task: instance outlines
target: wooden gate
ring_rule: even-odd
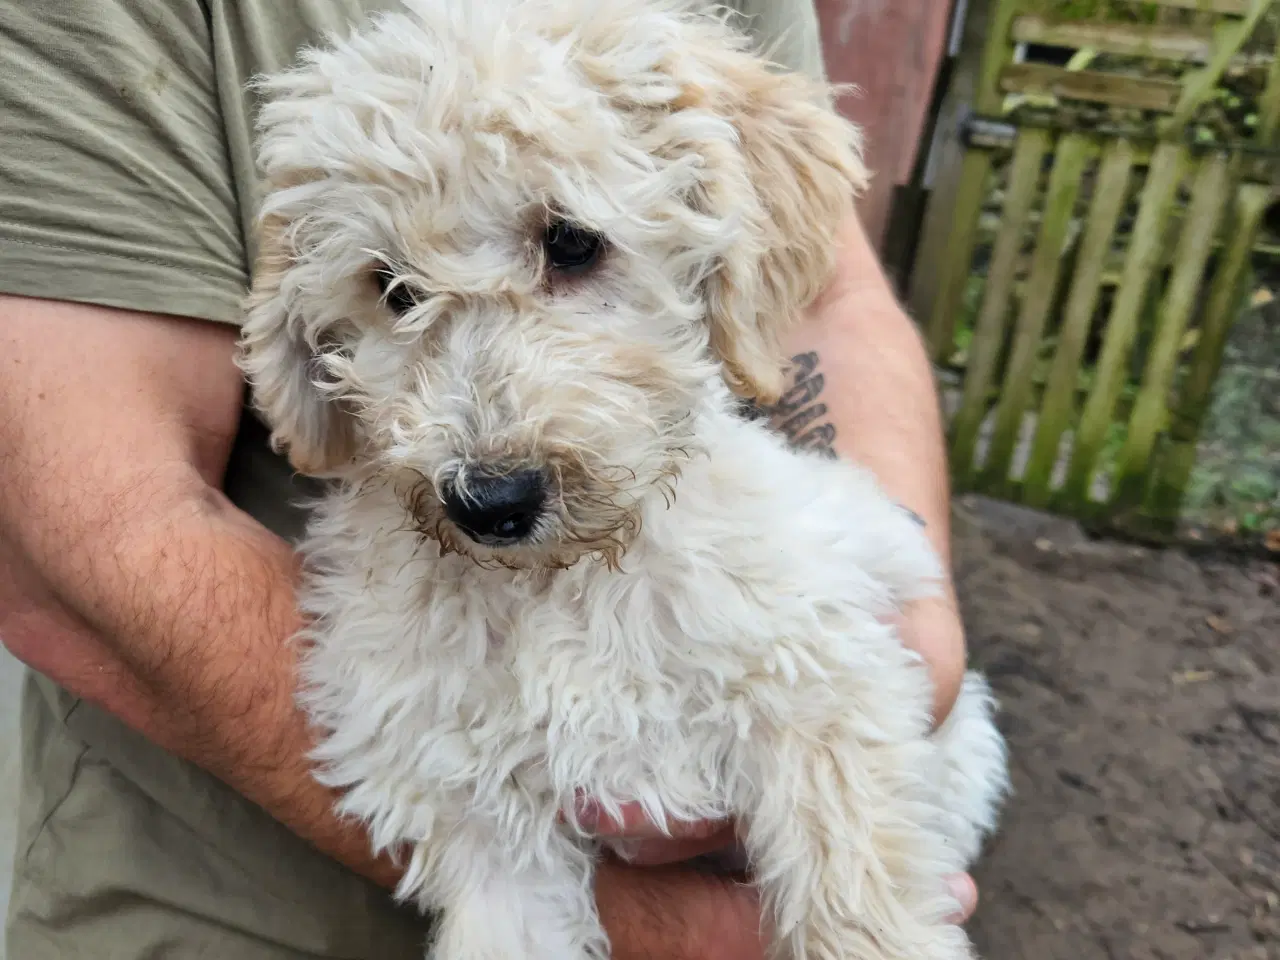
[[[970,68],[951,169],[941,172],[927,215],[912,287],[912,304],[939,368],[954,375],[949,394],[952,465],[956,486],[1056,510],[1139,534],[1166,532],[1176,519],[1226,338],[1238,308],[1259,226],[1280,181],[1280,2],[1271,0],[992,0],[984,22],[968,28]]]

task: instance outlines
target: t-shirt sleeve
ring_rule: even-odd
[[[237,323],[247,280],[243,235],[234,181],[230,172],[208,23],[200,0],[40,0],[0,4],[0,292],[81,302]]]
[[[738,11],[743,17],[743,26],[756,39],[759,50],[781,67],[825,81],[826,73],[821,41],[819,21],[813,0],[731,0],[726,5]]]

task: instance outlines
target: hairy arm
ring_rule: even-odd
[[[941,417],[930,364],[917,331],[897,300],[861,225],[851,220],[837,239],[839,252],[836,277],[812,309],[810,318],[791,336],[790,351],[793,357],[790,386],[778,404],[765,412],[794,445],[850,458],[873,471],[891,496],[920,519],[945,565],[950,566],[949,481]],[[961,684],[965,663],[965,642],[952,585],[948,579],[943,597],[915,604],[903,622],[904,639],[927,660],[935,683],[935,718],[938,723],[949,713]]]
[[[293,700],[294,662],[287,639],[298,626],[294,605],[295,560],[290,546],[231,505],[219,490],[241,409],[244,384],[232,360],[235,331],[224,326],[52,301],[0,297],[0,563],[12,572],[0,588],[0,638],[17,657],[75,694],[106,709],[156,743],[211,772],[328,854],[379,883],[395,882],[391,864],[372,858],[365,833],[333,817],[333,796],[311,778],[305,756],[312,741]]]

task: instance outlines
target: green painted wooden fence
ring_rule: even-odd
[[[1143,533],[1165,531],[1173,525],[1193,466],[1199,434],[1263,215],[1280,184],[1280,0],[1097,0],[992,0],[978,46],[971,51],[968,137],[927,211],[912,300],[936,362],[959,372],[949,430],[955,485]],[[1224,77],[1247,75],[1254,85],[1234,112],[1248,117],[1242,128],[1222,132],[1211,115],[1224,100]],[[1021,43],[1077,51],[1069,63],[1017,62]],[[989,248],[984,275],[975,281],[975,250]],[[1091,16],[1069,15],[1083,6],[1096,8]],[[991,213],[993,190],[1002,198]]]

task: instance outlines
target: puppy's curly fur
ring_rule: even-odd
[[[826,87],[769,67],[725,19],[673,0],[407,0],[403,8],[303,56],[297,68],[262,81],[260,160],[267,180],[242,364],[276,440],[300,471],[337,480],[318,508],[306,542],[304,704],[321,730],[317,775],[344,792],[342,810],[367,822],[376,849],[413,849],[399,894],[440,915],[430,953],[437,960],[589,959],[609,953],[590,893],[596,849],[575,819],[574,796],[584,790],[610,811],[637,799],[658,822],[734,816],[770,913],[779,958],[956,960],[971,954],[942,879],[974,859],[1005,788],[1005,756],[983,680],[970,674],[951,718],[931,736],[928,674],[885,620],[900,603],[930,593],[941,570],[918,526],[858,467],[796,452],[735,412],[742,397],[768,403],[782,388],[781,336],[831,277],[834,235],[865,179],[857,130],[832,110]],[[516,538],[478,537],[459,526],[445,501],[468,496],[479,478],[534,471],[548,491],[530,530]],[[559,261],[550,236],[576,237],[575,263]]]

